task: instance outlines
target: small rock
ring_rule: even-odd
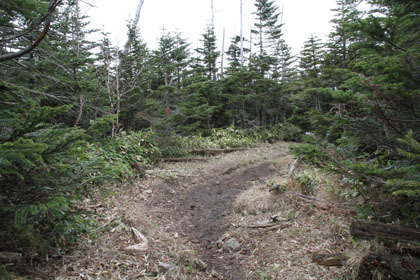
[[[195,244],[197,244],[201,242],[197,239],[192,239],[191,242]]]
[[[241,244],[234,238],[230,238],[223,246],[223,252],[226,253],[236,252],[240,250],[241,246]]]
[[[205,271],[208,267],[208,265],[204,262],[201,260],[197,260],[196,263],[197,268],[201,271]]]
[[[219,278],[219,273],[213,269],[212,268],[210,275],[211,273],[211,276],[215,278]]]

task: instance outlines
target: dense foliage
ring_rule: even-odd
[[[275,1],[255,0],[255,23],[252,33],[255,50],[244,49],[244,65],[240,59],[239,36],[234,37],[226,53],[229,66],[225,69],[217,68],[221,55],[217,48],[217,38],[212,27],[206,27],[198,46],[194,51],[182,35],[164,31],[155,50],[149,49],[136,29],[128,28],[131,41],[124,52],[113,46],[105,33],[99,42],[91,42],[89,34],[97,32],[89,29],[86,17],[81,14],[78,0],[65,0],[55,10],[48,34],[34,50],[19,57],[0,62],[0,222],[0,250],[29,251],[46,251],[69,242],[86,229],[88,223],[74,205],[93,189],[109,180],[126,180],[138,174],[131,166],[135,161],[147,166],[163,156],[187,156],[187,150],[200,147],[216,148],[246,146],[267,140],[306,141],[293,150],[305,160],[343,175],[367,202],[373,202],[368,214],[378,219],[417,225],[420,221],[420,63],[420,3],[416,0],[393,1],[369,0],[373,8],[367,12],[359,11],[357,0],[338,0],[329,41],[324,43],[314,35],[309,38],[298,57],[293,57],[283,35]],[[20,0],[0,2],[0,56],[26,48],[42,30],[42,23],[51,8],[45,0]],[[308,136],[302,137],[303,132],[310,132]]]

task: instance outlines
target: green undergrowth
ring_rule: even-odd
[[[0,251],[20,252],[26,255],[51,256],[58,256],[81,235],[88,233],[94,225],[89,218],[90,214],[81,207],[80,201],[90,197],[98,190],[104,191],[110,182],[122,185],[143,175],[132,165],[140,163],[142,169],[151,168],[159,159],[167,157],[182,157],[191,156],[190,151],[198,149],[215,149],[251,147],[270,139],[283,140],[288,132],[283,131],[281,126],[256,131],[239,129],[234,127],[218,128],[200,132],[189,136],[183,136],[146,129],[134,132],[121,132],[118,136],[104,138],[98,136],[112,119],[103,119],[91,124],[90,128],[56,127],[46,124],[55,116],[69,108],[56,109],[34,105],[37,110],[13,130],[4,132],[0,144],[0,183],[2,187],[0,194],[0,224],[2,229],[0,233]],[[288,128],[293,134],[298,130]],[[30,127],[37,122],[37,127]]]
[[[420,143],[410,130],[406,135],[397,139],[398,145],[394,154],[387,151],[377,151],[370,153],[360,151],[358,140],[344,136],[333,143],[322,141],[313,136],[305,137],[305,143],[292,146],[291,153],[301,158],[304,162],[323,169],[327,172],[339,175],[342,183],[350,187],[352,198],[360,196],[363,202],[355,206],[359,214],[358,218],[372,220],[388,223],[402,224],[418,228],[420,224]]]

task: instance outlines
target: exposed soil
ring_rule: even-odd
[[[362,252],[363,246],[355,245],[348,232],[349,216],[317,209],[296,199],[296,190],[292,184],[287,184],[290,166],[295,161],[289,154],[289,143],[276,143],[209,158],[205,161],[174,163],[163,163],[146,173],[146,177],[122,186],[113,186],[113,196],[85,201],[85,206],[97,214],[97,231],[83,238],[73,250],[59,257],[52,256],[49,264],[33,268],[32,274],[41,279],[253,279],[341,279],[354,266],[332,267],[323,267],[313,263],[311,259],[311,253],[338,253],[350,250]],[[137,243],[131,232],[132,227],[140,231],[148,240],[148,251],[135,253],[126,251],[126,247]],[[328,183],[315,172],[310,177],[317,183],[313,193],[325,200],[328,195],[324,187]],[[271,228],[250,228],[249,225],[270,219],[273,215],[277,215],[278,226]],[[287,189],[277,193],[268,191],[269,187],[277,184],[287,185]],[[230,239],[240,245],[232,250],[225,246]]]
[[[256,184],[264,184],[266,179],[273,176],[277,170],[269,167],[278,159],[288,155],[288,143],[279,143],[274,146],[270,145],[226,155],[222,155],[203,163],[188,163],[181,167],[179,163],[173,164],[166,164],[160,167],[165,170],[172,170],[177,172],[177,180],[167,180],[167,185],[182,185],[187,186],[184,192],[168,191],[155,196],[153,200],[149,201],[151,207],[160,207],[162,198],[178,202],[169,216],[170,220],[178,221],[177,231],[181,232],[187,238],[198,253],[198,258],[209,265],[209,269],[221,279],[245,279],[243,268],[246,250],[241,250],[241,254],[225,254],[222,249],[217,247],[216,243],[232,226],[229,220],[232,209],[232,205],[238,195]],[[161,184],[158,188],[163,189],[165,184]]]
[[[200,252],[201,258],[224,276],[230,279],[244,279],[242,265],[238,258],[224,258],[219,256],[216,242],[228,231],[230,226],[229,221],[225,218],[232,209],[232,204],[237,195],[251,186],[253,182],[259,181],[274,173],[269,168],[270,162],[263,162],[240,171],[233,174],[224,172],[214,177],[209,178],[208,182],[203,185],[198,185],[186,194],[183,207],[185,212],[191,212],[187,219],[181,223],[185,231],[192,240],[199,240]]]

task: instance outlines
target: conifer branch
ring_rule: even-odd
[[[51,24],[52,18],[52,16],[56,8],[60,3],[61,5],[62,0],[51,0],[49,8],[44,20],[45,21],[45,25],[42,31],[35,41],[29,46],[19,51],[5,54],[0,56],[0,61],[4,61],[14,59],[22,56],[30,52],[36,48],[41,42],[45,37],[49,30]]]

